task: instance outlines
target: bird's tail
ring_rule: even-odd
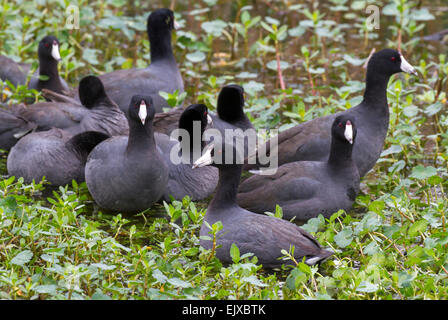
[[[0,108],[0,148],[5,150],[9,150],[18,140],[29,133],[33,131],[37,128],[36,124],[25,119],[15,114],[11,111]]]
[[[323,262],[325,260],[333,254],[334,253],[328,250],[322,249],[321,249],[320,253],[317,255],[310,257],[308,257],[305,261],[306,264],[308,265],[312,265]]]
[[[49,89],[42,88],[41,92],[44,97],[50,101],[54,102],[58,102],[75,104],[81,105],[81,103],[79,100],[75,99],[72,92],[64,92],[64,94],[58,93]]]

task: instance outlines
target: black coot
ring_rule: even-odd
[[[131,97],[135,95],[151,95],[154,102],[153,108],[158,112],[162,112],[164,107],[169,107],[166,101],[158,93],[161,91],[172,93],[177,90],[183,93],[183,81],[172,50],[171,39],[171,33],[175,26],[175,22],[173,12],[168,9],[157,9],[150,14],[147,21],[147,31],[150,43],[151,57],[151,63],[146,69],[131,69],[119,70],[99,76],[103,83],[109,97],[119,105],[120,109],[126,112]]]
[[[213,128],[220,130],[223,134],[225,129],[235,129],[239,128],[245,130],[254,127],[244,112],[244,88],[235,84],[231,84],[223,87],[218,95],[217,104],[217,114],[209,113],[213,121]],[[154,120],[154,125],[155,131],[169,135],[178,127],[178,123],[181,116],[184,111],[183,107],[176,107],[166,112],[157,114]]]
[[[338,115],[346,115],[351,117],[356,123],[359,128],[357,142],[353,152],[353,158],[358,168],[361,177],[365,175],[375,164],[382,151],[389,124],[389,113],[386,93],[388,81],[392,75],[403,71],[408,73],[417,74],[415,70],[398,51],[391,49],[384,49],[371,56],[367,66],[366,85],[363,101],[357,106],[345,111],[311,120],[284,131],[278,135],[278,165],[290,162],[307,160],[314,161],[324,161],[329,157],[331,141],[331,127],[334,120]],[[243,168],[247,170],[259,168],[257,164],[253,164],[255,158],[248,158],[248,164]],[[268,140],[266,150],[270,151],[270,143]]]
[[[78,134],[74,136],[67,132],[61,129],[52,129],[52,130],[40,132],[35,132],[24,137],[12,148],[8,156],[7,163],[8,174],[12,176],[24,178],[25,183],[38,182],[45,176],[47,181],[53,186],[63,186],[70,183],[73,179],[79,182],[84,182],[84,169],[87,157],[91,150],[99,143],[110,136],[100,132],[89,131]]]
[[[127,121],[125,115],[111,99],[106,94],[100,79],[94,76],[87,76],[82,79],[80,83],[79,90],[82,104],[78,102],[75,103],[47,102],[38,103],[28,106],[22,104],[11,107],[8,110],[0,109],[0,148],[8,150],[23,136],[32,130],[41,131],[49,130],[53,128],[58,128],[66,130],[69,134],[75,134],[87,131],[99,131],[111,136],[120,135],[127,135],[129,131]]]
[[[156,142],[169,168],[169,179],[162,199],[169,202],[172,196],[176,200],[180,200],[187,195],[194,201],[201,200],[209,196],[215,190],[218,179],[218,170],[213,167],[205,167],[197,169],[192,169],[192,165],[195,159],[201,155],[201,151],[204,144],[202,140],[202,135],[204,131],[211,122],[211,119],[208,114],[208,110],[206,106],[202,104],[193,104],[184,110],[179,120],[178,128],[185,130],[184,133],[189,137],[179,136],[180,143],[177,139],[170,138],[166,135],[157,133],[155,135]],[[201,125],[195,130],[195,124]]]
[[[218,95],[217,104],[217,114],[209,113],[213,123],[207,127],[208,130],[203,137],[205,141],[210,142],[214,140],[217,135],[229,143],[235,144],[246,157],[249,153],[249,147],[252,151],[256,145],[250,146],[249,139],[251,135],[255,137],[256,133],[252,124],[244,112],[244,88],[238,85],[232,84],[223,87]],[[177,126],[178,120],[182,114],[183,109],[179,107],[164,113],[157,114],[155,118],[155,130],[169,135]]]
[[[356,137],[357,131],[354,120],[347,115],[340,115],[334,120],[331,131],[332,137],[330,155],[327,161],[303,161],[291,162],[280,166],[274,175],[254,175],[244,181],[240,185],[237,199],[240,206],[250,211],[259,213],[274,212],[277,204],[283,208],[283,218],[289,220],[294,217],[296,222],[304,222],[323,213],[325,218],[329,218],[331,214],[341,209],[346,211],[350,210],[359,191],[360,177],[356,166],[352,159],[352,147],[357,144]]]
[[[329,257],[333,253],[322,248],[318,242],[308,233],[294,224],[284,220],[251,212],[240,207],[237,203],[237,192],[242,170],[241,159],[235,157],[236,151],[233,145],[226,145],[216,146],[212,143],[205,148],[203,156],[195,162],[194,167],[199,167],[211,164],[219,168],[219,180],[215,195],[208,207],[204,219],[209,225],[221,221],[223,228],[217,233],[216,245],[221,247],[216,248],[216,255],[223,263],[231,263],[230,248],[233,243],[237,245],[241,254],[254,253],[258,258],[258,262],[267,268],[278,267],[283,264],[291,264],[291,261],[283,261],[278,259],[282,256],[281,249],[289,250],[291,246],[295,247],[294,256],[297,261],[301,261],[304,256],[307,264],[315,264]],[[213,241],[205,239],[206,235],[210,238],[209,229],[205,223],[201,227],[200,233],[201,237],[200,244],[207,249],[212,249]],[[233,159],[230,163],[220,160],[229,158],[225,156],[229,149],[232,153]]]
[[[39,67],[35,74],[31,78],[28,87],[40,91],[44,88],[46,88],[60,93],[69,91],[70,89],[67,84],[59,75],[57,65],[61,59],[59,51],[59,40],[55,37],[50,35],[43,38],[39,43],[38,49]],[[15,62],[11,59],[4,56],[0,56],[0,79],[5,80],[9,80],[15,87],[19,84],[25,84],[29,71],[30,73],[31,65]]]
[[[131,99],[128,112],[129,136],[112,137],[96,146],[90,154],[87,161],[85,171],[86,184],[92,196],[99,206],[106,209],[130,213],[136,213],[147,209],[162,197],[168,180],[168,168],[156,145],[152,123],[155,111],[151,97],[135,95]]]

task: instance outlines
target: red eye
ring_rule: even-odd
[[[391,61],[394,62],[396,61],[396,57],[391,57]]]
[[[50,46],[50,44],[48,43],[46,43],[44,44],[46,48],[49,48]]]
[[[339,122],[338,127],[342,128],[344,126],[342,125],[344,124],[340,123]]]

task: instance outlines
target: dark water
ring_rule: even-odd
[[[375,3],[380,9],[380,29],[369,33],[376,34],[378,38],[366,40],[358,24],[371,14],[365,12],[365,9],[355,11],[350,8],[351,1],[348,2],[348,11],[337,10],[331,1],[290,1],[286,3],[297,4],[302,4],[311,11],[316,10],[325,15],[321,20],[330,20],[336,22],[336,26],[342,26],[342,36],[335,41],[328,37],[323,37],[316,41],[316,34],[310,29],[299,37],[288,37],[286,41],[280,43],[281,53],[281,59],[290,63],[293,67],[283,71],[287,86],[295,87],[301,84],[306,88],[308,85],[305,75],[300,67],[303,57],[300,50],[303,45],[309,45],[318,48],[321,52],[322,57],[328,57],[331,61],[332,51],[338,54],[348,53],[360,58],[366,58],[372,48],[380,49],[396,45],[396,37],[390,27],[396,23],[396,17],[382,14],[382,10],[390,1],[379,1]],[[252,6],[250,13],[251,17],[259,16],[263,18],[268,16],[279,20],[281,25],[288,25],[289,29],[296,27],[304,19],[303,10],[289,10],[283,1],[257,1],[239,1],[239,3]],[[435,20],[416,22],[420,24],[424,24],[424,28],[413,36],[418,37],[432,34],[448,28],[448,1],[442,0],[427,0],[418,2],[418,7],[427,7],[436,18]],[[207,22],[218,19],[228,22],[239,21],[239,11],[236,1],[219,1],[204,15]],[[185,30],[190,30],[198,35],[205,33],[200,27],[201,22],[196,15],[189,14],[193,10],[206,7],[205,5],[199,6],[195,1],[174,1],[176,11],[181,13],[186,22]],[[228,61],[244,57],[244,47],[242,43],[233,47],[227,40],[219,39],[214,41],[212,50],[217,57],[221,53],[227,53]],[[257,80],[265,84],[271,89],[279,85],[274,71],[260,70],[259,65],[252,63],[258,57],[250,56],[245,71],[251,71],[261,74]],[[427,52],[436,56],[441,53],[446,53],[447,47],[445,43],[437,42],[419,41],[414,50],[424,58]],[[249,31],[249,44],[253,44],[259,38],[267,34],[259,25]],[[362,68],[352,68],[349,72],[352,77],[359,80],[363,80],[364,74]],[[225,64],[223,68],[215,68],[226,74],[234,75],[234,69]],[[411,41],[404,32],[403,42]],[[403,53],[408,56],[413,55],[404,48]],[[166,6],[172,5],[172,1],[163,1]],[[204,70],[205,75],[208,72],[212,74],[214,70]],[[299,67],[296,71],[294,66]]]

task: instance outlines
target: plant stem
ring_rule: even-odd
[[[280,64],[280,55],[278,41],[275,41],[276,58],[277,62],[277,69],[278,77],[280,85],[281,90],[286,90],[284,81]]]

